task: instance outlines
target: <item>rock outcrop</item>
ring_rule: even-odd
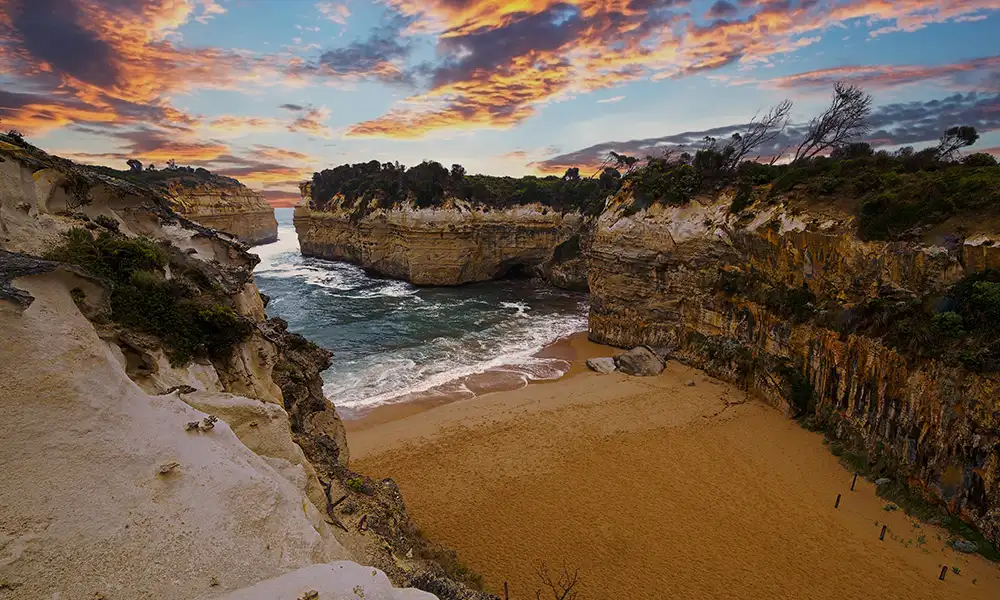
[[[909,356],[878,337],[838,328],[837,322],[867,305],[891,306],[905,299],[932,299],[969,273],[1000,267],[1000,231],[978,231],[921,242],[863,242],[854,233],[853,217],[831,206],[785,202],[753,206],[750,215],[730,214],[731,197],[724,193],[716,198],[700,198],[682,207],[658,205],[630,214],[619,209],[628,198],[618,198],[598,220],[590,255],[589,285],[591,293],[590,337],[595,341],[627,348],[642,344],[670,349],[671,355],[732,381],[738,381],[793,415],[812,418],[850,448],[894,468],[977,526],[996,543],[1000,537],[1000,377],[933,360]]]
[[[251,272],[258,259],[237,242],[174,212],[161,191],[110,177],[0,136],[0,391],[2,466],[0,470],[0,589],[16,598],[178,598],[256,597],[259,589],[286,598],[301,582],[336,597],[354,597],[358,573],[369,573],[372,588],[387,597],[434,597],[417,592],[389,591],[386,575],[397,585],[442,579],[442,568],[420,558],[405,558],[408,549],[427,546],[407,517],[400,494],[390,480],[367,484],[364,495],[349,485],[348,453],[342,423],[322,396],[320,372],[329,365],[329,353],[286,330],[285,322],[267,318]],[[44,258],[68,239],[71,228],[79,236],[109,236],[120,249],[140,237],[151,240],[168,261],[159,277],[180,281],[178,293],[212,298],[224,303],[208,316],[234,314],[246,327],[234,343],[186,360],[171,353],[168,342],[119,318],[114,299],[122,283],[81,267]],[[489,598],[453,583],[453,598]],[[378,567],[385,575],[359,565],[338,560],[353,560]],[[353,499],[336,509],[332,504],[341,494]]]
[[[628,375],[639,376],[652,376],[659,375],[663,370],[665,366],[663,361],[651,350],[644,346],[639,346],[629,351],[614,357],[614,363],[618,371]]]
[[[277,224],[273,209],[260,194],[230,178],[214,177],[207,180],[181,176],[163,182],[174,210],[201,224],[233,235],[245,243],[251,245],[259,245],[277,241]]]
[[[337,198],[322,210],[313,210],[308,204],[309,184],[303,184],[304,200],[296,207],[294,221],[302,253],[307,256],[351,262],[381,275],[405,280],[418,285],[455,285],[514,276],[540,276],[563,288],[586,289],[586,271],[580,245],[586,243],[583,217],[578,213],[560,213],[538,205],[525,205],[502,209],[473,205],[457,200],[450,201],[440,208],[419,209],[408,205],[357,211]]]

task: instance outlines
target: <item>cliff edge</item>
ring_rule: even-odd
[[[586,276],[579,249],[583,220],[579,213],[557,213],[537,204],[506,209],[490,209],[454,200],[442,207],[422,208],[407,206],[373,209],[361,215],[342,205],[334,205],[315,211],[304,201],[295,208],[294,221],[302,255],[351,262],[381,275],[405,280],[418,285],[455,285],[512,277],[541,277],[566,289],[586,289]]]
[[[112,177],[47,154],[16,139],[0,136],[0,347],[3,465],[0,476],[0,595],[5,598],[189,598],[300,597],[311,590],[347,596],[361,590],[375,598],[435,598],[426,592],[396,590],[389,586],[418,584],[444,598],[488,598],[448,579],[439,565],[425,559],[435,546],[418,537],[392,480],[374,482],[349,471],[343,425],[322,394],[320,372],[329,365],[330,354],[287,330],[283,321],[267,318],[251,272],[258,259],[237,242],[176,213],[160,190]]]
[[[749,389],[810,427],[824,431],[856,471],[890,481],[900,495],[943,504],[951,515],[973,524],[995,544],[1000,541],[1000,363],[996,362],[994,321],[1000,289],[1000,227],[985,208],[974,218],[958,213],[896,238],[858,235],[864,224],[856,202],[823,198],[812,192],[774,193],[770,184],[757,187],[750,198],[735,202],[738,190],[699,195],[686,202],[637,205],[633,191],[626,185],[598,220],[588,261],[591,296],[590,338],[619,347],[649,346]],[[994,182],[980,200],[1000,191]]]
[[[277,241],[277,223],[273,209],[261,195],[235,180],[227,178],[217,178],[207,181],[191,180],[183,176],[164,182],[174,210],[199,223],[233,235],[251,246],[265,244]]]

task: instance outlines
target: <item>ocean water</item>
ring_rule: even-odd
[[[325,395],[349,415],[450,384],[450,393],[462,392],[462,377],[490,371],[502,371],[503,378],[519,378],[523,381],[559,378],[569,366],[565,361],[534,356],[546,345],[587,328],[587,296],[523,280],[500,281],[447,288],[416,287],[404,282],[372,277],[356,266],[301,256],[292,221],[292,209],[277,209],[279,241],[252,249],[262,260],[254,272],[260,290],[271,298],[267,313],[287,320],[290,328],[334,353],[333,366],[323,374]]]

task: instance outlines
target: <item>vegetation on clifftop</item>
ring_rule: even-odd
[[[450,197],[493,208],[506,208],[518,205],[537,203],[560,212],[577,211],[596,216],[603,210],[606,198],[618,189],[620,174],[612,168],[597,178],[581,178],[577,170],[572,170],[562,177],[553,176],[543,177],[527,176],[519,178],[467,174],[461,165],[453,165],[450,171],[438,162],[425,161],[409,169],[397,163],[382,163],[374,160],[366,163],[347,164],[313,174],[310,203],[312,209],[325,210],[336,196],[343,196],[342,207],[355,210],[360,217],[370,208],[389,208],[408,202],[420,208],[440,206]]]
[[[579,168],[569,168],[563,176],[526,176],[518,178],[467,174],[462,165],[453,165],[450,171],[438,162],[426,161],[412,167],[376,161],[341,166],[313,174],[310,203],[314,210],[326,210],[335,198],[358,219],[374,208],[390,208],[407,202],[421,208],[441,206],[449,197],[496,209],[534,202],[561,212],[576,211],[589,215],[601,214],[608,198],[617,194],[627,199],[620,208],[624,216],[635,214],[655,204],[685,205],[698,195],[732,191],[731,213],[740,213],[756,201],[772,203],[791,197],[811,202],[846,202],[856,211],[858,232],[863,239],[894,240],[916,236],[929,227],[955,216],[977,216],[1000,209],[1000,167],[993,155],[977,153],[962,157],[959,151],[976,143],[979,136],[972,126],[955,126],[944,131],[937,146],[918,151],[910,147],[876,151],[862,140],[869,133],[872,98],[857,86],[837,83],[829,107],[807,124],[795,129],[800,138],[791,152],[792,137],[787,133],[792,103],[784,101],[725,140],[705,137],[699,149],[665,148],[659,156],[633,157],[612,152],[591,177],[581,177]],[[787,164],[778,164],[783,157],[791,157]],[[769,153],[770,161],[764,162],[761,155]]]
[[[165,278],[165,268],[170,260],[162,247],[145,238],[129,238],[110,229],[94,234],[86,228],[73,228],[66,233],[64,243],[47,254],[47,259],[76,265],[111,283],[110,312],[107,316],[117,325],[153,336],[160,340],[172,362],[182,365],[198,357],[222,357],[250,334],[250,324],[229,306],[223,293],[204,281],[204,276],[176,264],[171,264],[172,278]]]
[[[233,186],[241,184],[236,179],[216,174],[206,169],[177,165],[173,161],[169,161],[164,169],[156,169],[154,164],[149,164],[145,169],[138,160],[132,159],[128,161],[130,168],[126,170],[120,170],[105,166],[87,166],[87,168],[97,173],[143,185],[164,187],[168,182],[177,182],[184,186],[195,186],[202,183]]]

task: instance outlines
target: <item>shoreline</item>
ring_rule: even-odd
[[[860,478],[851,492],[851,475],[816,435],[735,387],[672,360],[659,377],[633,378],[617,373],[601,375],[587,371],[582,354],[573,360],[570,372],[559,380],[430,405],[388,406],[364,419],[346,422],[354,469],[374,478],[393,477],[407,501],[411,516],[428,536],[447,545],[497,593],[507,580],[513,598],[532,598],[538,586],[535,571],[540,560],[557,569],[564,562],[580,569],[582,597],[799,598],[835,599],[856,597],[993,598],[1000,594],[1000,568],[978,556],[953,552],[945,529],[917,522],[898,510],[888,510],[871,483]],[[588,342],[582,348],[606,356],[620,351]],[[937,580],[942,566],[949,567],[945,581]],[[879,541],[881,525],[887,525],[886,540]],[[844,496],[839,508],[832,508],[837,494]]]
[[[348,432],[366,429],[373,426],[462,400],[471,400],[493,393],[513,391],[540,384],[550,384],[579,374],[588,370],[585,364],[586,359],[609,355],[609,351],[622,352],[589,341],[587,331],[581,331],[552,342],[534,354],[532,358],[544,358],[567,363],[566,371],[557,378],[528,379],[514,366],[509,369],[501,367],[457,378],[424,391],[400,395],[388,403],[366,408],[353,409],[337,407],[338,413],[344,422]]]

